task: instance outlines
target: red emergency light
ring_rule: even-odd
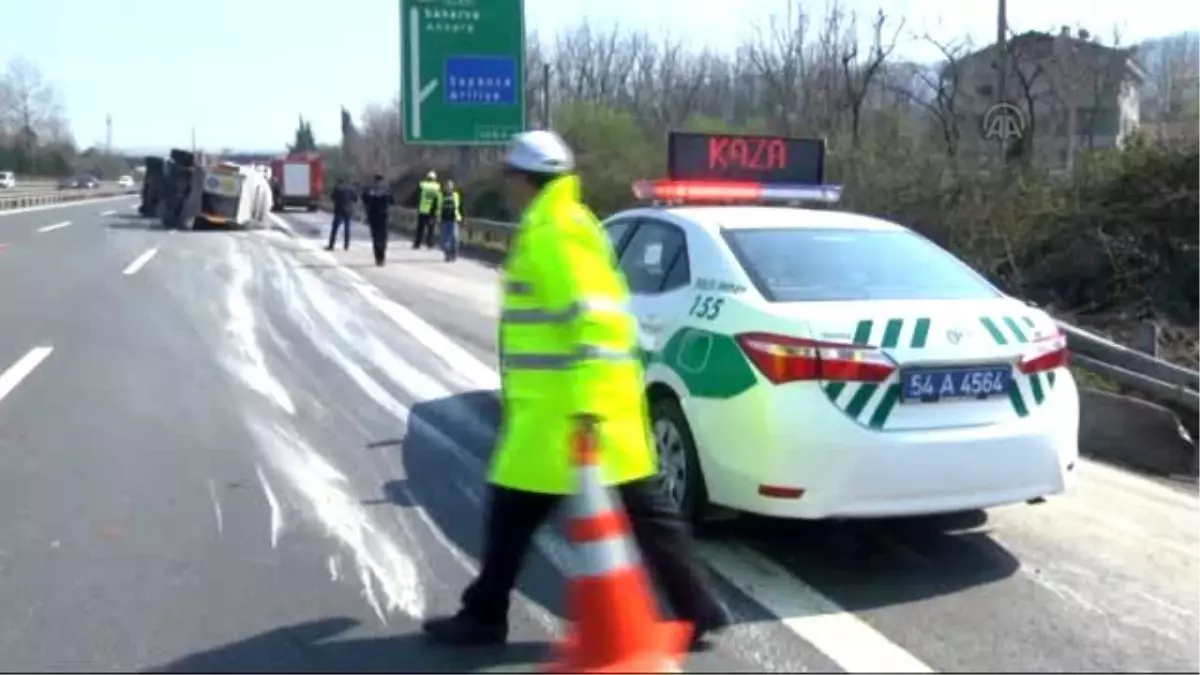
[[[799,202],[837,203],[840,199],[841,186],[831,185],[768,184],[737,181],[714,181],[643,180],[633,183],[633,195],[639,200],[672,203],[726,203],[753,204]]]

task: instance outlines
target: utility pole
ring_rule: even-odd
[[[551,112],[551,102],[550,95],[551,89],[550,82],[551,70],[550,66],[547,62],[542,69],[542,81],[541,102],[542,108],[541,115],[543,128],[549,131],[552,127]]]
[[[997,38],[996,43],[997,53],[996,62],[997,74],[996,91],[997,105],[1003,105],[1008,103],[1008,90],[1007,85],[1009,66],[1009,56],[1007,46],[1007,23],[1006,0],[998,0],[997,11]],[[1002,165],[1007,164],[1008,148],[1008,133],[1000,134],[1000,158]]]
[[[194,124],[191,129],[191,150],[194,154],[197,148],[196,143],[196,132]]]
[[[112,151],[112,118],[110,113],[106,117],[106,130],[105,155],[111,155]]]

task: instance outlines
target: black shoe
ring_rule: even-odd
[[[491,624],[483,623],[464,614],[460,613],[454,616],[432,619],[423,623],[423,629],[428,639],[436,643],[451,646],[500,646],[507,642],[508,627],[506,623]]]
[[[334,246],[330,245],[324,248],[325,251],[332,251],[334,250]]]
[[[718,633],[729,627],[732,622],[732,618],[727,609],[722,607],[711,615],[693,622],[693,633],[689,650],[700,651],[707,649],[710,645],[708,640],[713,634]]]

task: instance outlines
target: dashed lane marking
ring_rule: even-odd
[[[48,346],[40,346],[32,349],[0,375],[0,401],[2,401],[28,376],[53,352],[53,348]]]
[[[123,270],[122,274],[127,276],[134,275],[144,267],[158,252],[158,248],[150,248],[133,261]]]

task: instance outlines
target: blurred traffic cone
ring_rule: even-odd
[[[630,525],[626,514],[601,481],[594,433],[583,431],[576,435],[575,459],[580,487],[570,502],[568,536],[575,550],[577,563],[567,591],[566,608],[573,625],[560,649],[559,657],[544,670],[550,673],[679,673],[692,633],[692,624],[685,622],[664,622],[659,617],[649,580],[630,535]]]

